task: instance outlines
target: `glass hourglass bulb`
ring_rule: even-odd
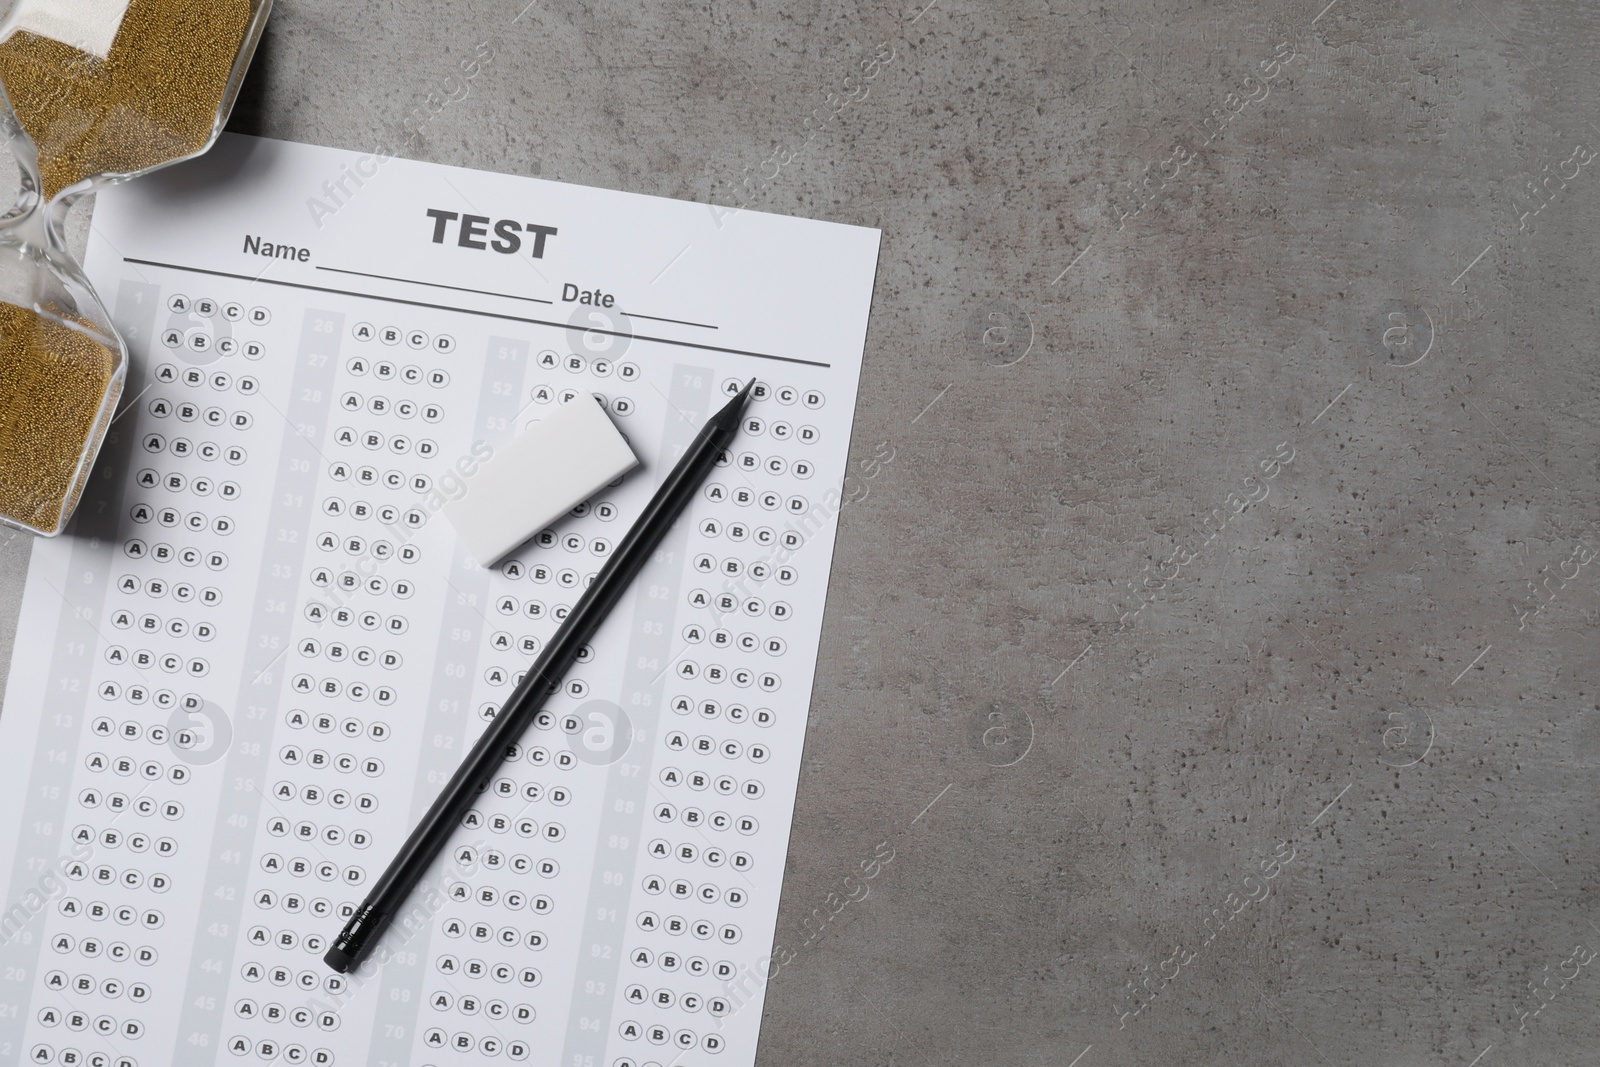
[[[60,533],[73,513],[127,377],[127,351],[82,270],[65,247],[61,226],[74,199],[100,185],[120,181],[206,152],[224,126],[270,10],[270,0],[17,0],[0,25],[0,124],[22,173],[18,203],[0,219],[0,523],[48,535]]]
[[[18,0],[0,27],[0,76],[19,122],[36,144],[43,197],[74,196],[104,182],[121,180],[206,152],[224,126],[270,10],[270,0]]]
[[[17,203],[0,219],[0,523],[46,535],[60,533],[73,512],[119,398],[126,373],[127,353],[97,295],[47,219],[50,208],[41,195],[33,148],[0,91],[0,126],[22,173]]]

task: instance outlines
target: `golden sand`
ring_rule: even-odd
[[[20,30],[0,45],[0,77],[20,123],[36,143],[44,195],[48,200],[61,190],[95,174],[134,172],[197,152],[207,144],[252,13],[251,0],[132,0],[104,60],[56,40]]]
[[[81,332],[16,305],[0,301],[0,513],[47,532],[56,530],[75,505],[85,479],[78,472],[80,458],[91,441],[97,448],[115,399],[95,421],[117,362],[115,352]]]

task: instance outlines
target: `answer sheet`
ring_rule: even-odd
[[[86,269],[131,350],[126,399],[69,533],[34,544],[0,725],[0,977],[0,1061],[78,1065],[527,1063],[581,1067],[753,1064],[805,730],[878,249],[878,231],[232,135],[202,159],[99,193]],[[753,376],[762,383],[733,448],[490,786],[367,966],[345,979],[320,961],[331,940],[704,420]],[[642,464],[491,568],[469,557],[441,511],[497,446],[583,390],[597,395]]]

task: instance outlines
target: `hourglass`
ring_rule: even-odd
[[[84,193],[201,154],[211,146],[227,120],[270,8],[270,0],[18,0],[0,28],[0,125],[22,173],[18,201],[0,220],[0,523],[46,535],[58,534],[69,521],[114,411],[126,376],[127,352],[94,290],[65,246],[61,225],[73,201]]]

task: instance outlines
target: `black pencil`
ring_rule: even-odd
[[[358,966],[448,840],[463,814],[550,695],[557,690],[577,655],[606,618],[695,494],[721,453],[732,442],[755,383],[754,378],[734,398],[705,422],[681,459],[664,481],[519,685],[503,705],[325,955],[324,963],[343,974]]]

